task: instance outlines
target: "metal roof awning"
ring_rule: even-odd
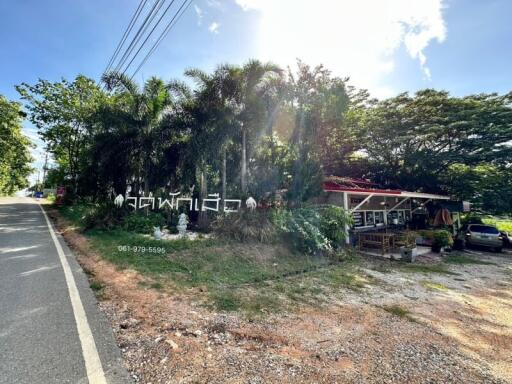
[[[439,200],[450,200],[450,196],[417,192],[413,192],[397,190],[384,189],[364,188],[356,188],[341,186],[333,182],[324,182],[323,185],[323,190],[326,192],[345,192],[352,195],[363,195],[384,196],[402,197],[426,199]]]

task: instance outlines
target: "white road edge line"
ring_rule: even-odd
[[[90,384],[107,384],[101,362],[89,324],[86,315],[72,271],[61,246],[54,231],[51,223],[41,204],[38,204],[44,216],[63,268],[76,323],[85,363],[88,380]]]

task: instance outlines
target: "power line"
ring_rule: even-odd
[[[116,66],[115,65],[114,71],[120,71],[129,57],[132,52],[142,37],[162,6],[165,2],[165,0],[157,0],[153,5],[149,12],[146,16],[135,35]]]
[[[142,10],[145,6],[148,0],[141,0],[135,12],[132,17],[128,26],[125,30],[120,41],[117,46],[106,67],[103,73],[107,73],[115,61],[121,49],[134,26]]]
[[[176,0],[171,0],[170,4],[167,7],[164,12],[157,21],[148,35],[130,61],[123,71],[123,73],[125,73],[131,65],[142,49],[149,39],[156,28],[160,23],[163,18],[167,13],[175,1]]]
[[[179,21],[181,17],[187,10],[193,1],[194,0],[184,0],[184,1],[174,16],[167,25],[159,37],[140,64],[134,72],[131,77],[132,80],[133,78],[146,62],[149,58],[152,55],[159,45],[167,35],[175,24]],[[187,2],[189,3],[185,6]]]

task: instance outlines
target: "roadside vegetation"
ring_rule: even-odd
[[[8,100],[0,94],[0,196],[5,195],[11,195],[20,189],[28,187],[28,182],[27,177],[32,171],[31,163],[32,159],[29,151],[32,146],[30,141],[22,132],[22,123],[24,114],[20,104]]]
[[[512,212],[511,158],[512,122],[511,95],[484,94],[455,97],[446,92],[428,89],[379,101],[322,66],[312,67],[298,60],[296,68],[286,70],[270,63],[252,60],[243,65],[221,65],[208,73],[195,68],[184,72],[188,82],[151,77],[139,85],[122,73],[110,72],[103,75],[101,84],[81,75],[70,81],[24,83],[17,86],[29,120],[37,129],[55,163],[40,187],[64,186],[67,192],[60,212],[87,236],[103,258],[121,268],[134,269],[147,278],[147,288],[206,293],[205,304],[221,309],[241,309],[255,313],[281,309],[294,302],[321,303],[326,293],[344,287],[357,290],[375,282],[360,269],[352,255],[344,248],[346,226],[351,224],[350,214],[337,206],[315,204],[322,193],[322,184],[330,175],[371,180],[384,187],[446,194],[473,201],[479,209],[498,215]],[[126,203],[114,204],[115,197],[148,197],[168,199],[171,192],[199,200],[218,195],[221,203],[218,212],[192,210],[185,205],[155,210],[145,207],[135,211]],[[190,220],[188,229],[199,235],[198,240],[155,241],[150,237],[156,226],[175,234],[179,214],[186,213]],[[398,265],[399,269],[408,272],[454,274],[447,263],[428,265]],[[244,206],[237,214],[223,212],[223,199],[239,199],[243,203],[251,196],[258,204],[254,211]],[[440,247],[450,245],[451,238],[446,231],[435,231],[433,241]]]
[[[280,235],[265,242],[258,241],[260,235],[246,242],[240,242],[237,236],[220,236],[214,239],[159,241],[155,240],[149,235],[126,229],[124,224],[111,228],[87,228],[88,216],[93,208],[86,204],[63,206],[60,210],[61,214],[89,239],[91,245],[103,258],[120,268],[138,271],[146,279],[141,287],[194,296],[207,306],[211,306],[217,310],[240,311],[250,316],[257,316],[267,313],[290,309],[302,304],[318,305],[327,300],[329,294],[343,288],[359,290],[374,281],[359,268],[359,258],[354,252],[337,247],[343,240],[335,230],[336,236],[330,238],[330,233],[333,229],[332,224],[327,225],[319,213],[317,226],[324,229],[325,236],[321,231],[313,230],[310,237],[307,231],[288,232],[287,227],[305,225],[301,220],[287,214],[278,216],[276,220],[284,229],[272,228]],[[332,210],[324,210],[326,218],[332,218]],[[96,288],[100,282],[92,281]],[[147,219],[142,215],[142,222]]]
[[[372,99],[366,90],[357,88],[348,79],[335,76],[324,66],[313,67],[299,61],[295,68],[285,70],[273,64],[251,60],[242,66],[225,64],[208,73],[195,68],[184,72],[187,82],[150,77],[144,84],[137,84],[121,73],[111,72],[104,75],[101,84],[81,75],[72,80],[53,82],[41,80],[33,84],[22,83],[17,88],[24,103],[28,119],[37,129],[55,162],[44,181],[46,187],[66,186],[69,201],[85,199],[100,204],[130,190],[133,197],[153,192],[156,199],[176,190],[204,197],[209,193],[246,198],[250,196],[267,205],[279,203],[295,208],[321,192],[321,182],[330,175],[369,179],[387,188],[447,194],[457,199],[472,201],[474,208],[493,214],[504,215],[512,213],[512,170],[510,166],[512,131],[512,94],[483,94],[455,97],[442,90],[427,89],[382,100]]]
[[[185,239],[169,241],[156,241],[148,234],[143,223],[154,218],[141,215],[137,220],[131,219],[131,229],[127,229],[124,223],[112,228],[88,228],[86,224],[92,207],[86,204],[60,207],[61,214],[89,239],[91,245],[103,258],[121,269],[136,270],[144,279],[140,284],[141,289],[154,289],[164,292],[187,295],[218,311],[239,311],[249,317],[260,316],[275,312],[294,310],[303,305],[318,306],[337,300],[340,292],[347,289],[357,291],[383,282],[371,276],[367,269],[388,273],[404,272],[417,274],[455,276],[460,275],[453,266],[467,264],[494,265],[494,263],[457,251],[445,255],[441,262],[427,264],[390,262],[366,259],[363,263],[357,252],[345,248],[336,247],[325,249],[321,241],[317,244],[313,235],[309,238],[289,238],[305,231],[288,232],[286,228],[301,222],[287,213],[274,216],[276,221],[269,224],[279,235],[260,241],[261,236],[257,235],[242,243],[237,234],[228,236],[222,231],[219,236],[192,241]],[[435,291],[446,291],[446,287],[425,279],[422,286]],[[92,277],[91,284],[101,299],[103,294],[103,285]],[[328,240],[331,227],[322,226],[322,216],[318,215],[317,228],[322,228]],[[389,307],[388,312],[400,316],[395,309]],[[344,239],[330,237],[336,244]],[[278,225],[284,226],[284,230],[278,231]],[[331,217],[332,211],[324,216]]]

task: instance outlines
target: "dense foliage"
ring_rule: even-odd
[[[512,93],[504,95],[488,94],[473,95],[461,98],[450,96],[447,92],[428,89],[418,92],[413,96],[402,94],[397,97],[377,102],[373,101],[362,107],[354,109],[348,120],[359,144],[358,148],[362,156],[347,161],[346,165],[355,175],[368,177],[388,187],[419,191],[450,194],[460,199],[470,200],[483,210],[494,212],[512,212]]]
[[[272,217],[277,230],[288,239],[295,249],[305,253],[316,254],[320,252],[327,253],[331,252],[340,247],[345,239],[345,226],[351,224],[351,218],[342,208],[334,206],[319,207],[307,207],[291,210],[283,209],[274,211]]]
[[[482,94],[456,98],[447,92],[428,89],[379,101],[371,99],[367,92],[349,85],[348,80],[334,76],[322,66],[311,67],[299,61],[296,69],[286,71],[272,64],[252,60],[243,66],[221,65],[210,74],[196,69],[186,70],[187,83],[150,78],[141,87],[122,74],[110,72],[103,77],[104,89],[89,79],[79,75],[73,82],[63,81],[52,83],[42,80],[34,85],[22,84],[18,89],[27,106],[30,119],[38,128],[57,164],[48,174],[47,184],[65,184],[74,196],[100,201],[131,189],[132,194],[157,193],[163,195],[176,190],[203,196],[218,192],[221,196],[254,197],[260,202],[283,201],[289,207],[300,207],[312,197],[321,193],[321,182],[325,176],[334,175],[373,179],[384,187],[449,194],[456,198],[473,201],[480,210],[496,213],[512,213],[512,95]]]
[[[8,195],[12,194],[18,190],[28,186],[27,178],[31,171],[30,163],[32,160],[29,150],[31,145],[29,139],[22,134],[21,125],[23,113],[19,104],[9,101],[4,97],[0,95],[0,195]]]

